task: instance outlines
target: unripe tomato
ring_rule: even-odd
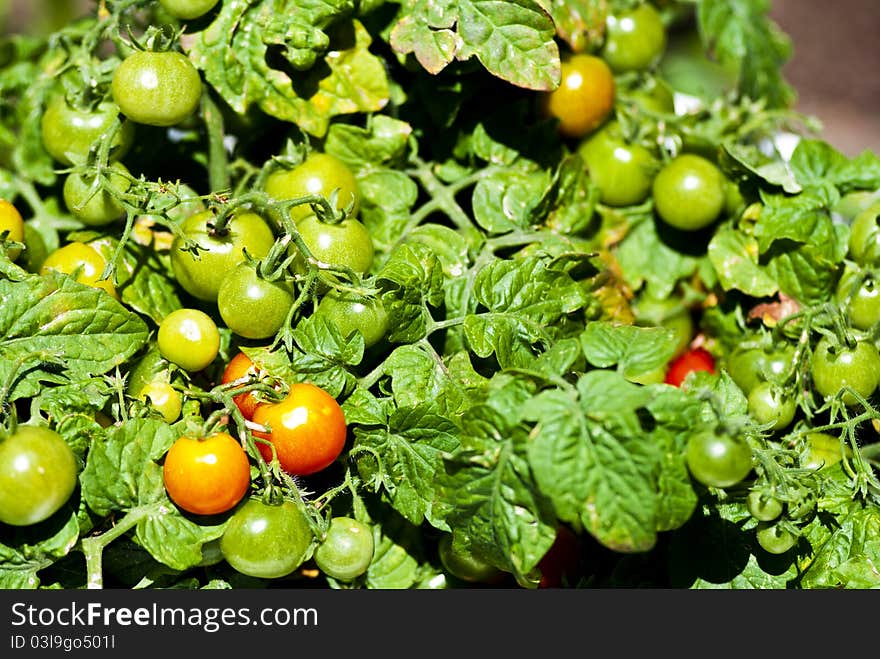
[[[103,255],[90,245],[79,241],[74,241],[60,247],[47,255],[40,269],[40,273],[45,274],[52,270],[72,275],[76,273],[75,280],[80,283],[103,290],[113,297],[118,299],[118,292],[110,279],[100,279],[107,264]]]
[[[113,99],[125,116],[135,122],[152,126],[167,127],[177,125],[194,113],[201,99],[202,85],[199,73],[193,64],[183,53],[176,51],[137,51],[125,58],[114,71],[111,84],[111,91]]]

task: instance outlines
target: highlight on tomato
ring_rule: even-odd
[[[239,503],[248,491],[250,484],[250,464],[246,451],[238,441],[225,431],[220,431],[197,437],[182,435],[172,444],[165,456],[163,466],[163,480],[168,497],[183,510],[197,515],[214,515],[229,511]]]
[[[266,462],[272,461],[273,447],[281,469],[292,475],[310,475],[329,467],[341,453],[345,445],[347,434],[347,425],[343,411],[336,399],[319,386],[305,382],[291,385],[287,396],[279,402],[259,404],[253,414],[252,421],[266,430],[253,430],[254,436],[269,441],[271,445],[258,441],[257,447]]]

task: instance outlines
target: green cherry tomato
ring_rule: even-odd
[[[602,203],[613,206],[626,206],[641,203],[650,194],[654,176],[658,168],[658,163],[649,149],[640,144],[626,141],[623,137],[616,121],[611,121],[584,141],[578,148],[578,152],[586,163],[590,177],[600,190],[600,199]]]
[[[90,244],[77,241],[73,241],[56,249],[47,255],[38,271],[43,274],[53,271],[74,275],[77,282],[103,290],[113,297],[118,299],[119,295],[114,285],[110,279],[100,279],[108,262],[101,253]]]
[[[93,145],[113,124],[119,117],[121,122],[111,144],[110,159],[115,160],[122,158],[130,149],[134,141],[135,125],[119,115],[119,107],[111,101],[105,101],[92,108],[77,108],[69,105],[63,94],[58,93],[50,99],[41,118],[40,133],[45,150],[59,163],[68,166],[73,164],[71,157],[84,159]]]
[[[28,272],[33,273],[38,273],[48,254],[48,250],[45,240],[39,230],[29,223],[24,223],[24,239],[25,249],[21,252],[16,260],[17,263]],[[2,206],[0,206],[0,225],[2,225]],[[15,249],[11,249],[10,254],[14,253]]]
[[[778,498],[767,495],[758,490],[751,490],[748,495],[746,501],[747,508],[752,517],[760,521],[769,522],[778,519],[783,511],[783,504]]]
[[[369,348],[378,343],[387,333],[389,326],[389,319],[382,301],[378,298],[367,298],[359,296],[353,293],[333,290],[328,290],[321,299],[315,313],[325,318],[338,328],[343,337],[347,337],[355,331],[361,334],[364,340],[364,347]]]
[[[616,95],[616,88],[613,74],[605,60],[600,57],[584,53],[578,53],[565,58],[561,61],[561,78],[559,86],[541,97],[542,111],[546,116],[557,120],[557,127],[561,136],[576,139],[582,138],[596,129],[611,115]]]
[[[207,13],[216,6],[219,0],[159,0],[161,6],[172,16],[176,18],[187,20],[198,18]]]
[[[827,398],[838,395],[846,387],[851,389],[842,394],[841,400],[845,405],[852,406],[858,403],[853,391],[864,397],[868,397],[875,391],[880,381],[880,355],[876,346],[867,340],[857,340],[852,347],[845,345],[836,345],[827,337],[822,337],[814,348],[811,360],[811,374],[814,388],[822,397]]]
[[[661,220],[674,228],[684,231],[695,231],[709,226],[718,218],[725,206],[726,198],[726,179],[717,166],[704,157],[690,153],[683,153],[674,158],[662,167],[653,180],[652,192],[656,210]]]
[[[161,356],[187,371],[199,371],[211,364],[219,353],[220,337],[218,328],[214,320],[200,309],[182,308],[169,313],[159,324],[157,341]]]
[[[315,536],[306,516],[293,501],[286,500],[279,504],[270,504],[255,498],[250,498],[231,515],[220,541],[220,549],[227,563],[240,573],[257,578],[272,579],[287,576],[302,564]]]
[[[372,560],[374,552],[374,541],[371,527],[363,522],[344,516],[338,516],[331,519],[325,536],[315,550],[314,559],[317,566],[323,573],[339,581],[349,582],[365,573]]]
[[[723,433],[712,430],[701,430],[689,439],[686,451],[686,464],[693,478],[707,487],[723,488],[730,487],[742,481],[752,469],[752,452],[747,442]]]
[[[20,213],[17,209],[14,204],[5,199],[0,199],[0,234],[6,233],[5,240],[22,243],[25,243],[25,223]],[[15,261],[20,255],[22,250],[18,247],[8,247],[7,254],[10,260]]]
[[[740,388],[747,395],[763,381],[775,381],[785,376],[793,365],[794,355],[794,348],[789,345],[784,345],[770,349],[766,349],[758,347],[742,347],[736,349],[725,358],[725,367],[729,375]]]
[[[141,387],[137,397],[158,412],[167,423],[172,423],[177,420],[180,415],[182,407],[182,399],[179,391],[168,382],[157,380],[148,383]]]
[[[131,184],[130,171],[120,162],[116,161],[109,165],[105,176],[99,176],[96,171],[93,175],[86,175],[76,172],[72,172],[66,176],[62,190],[64,202],[72,215],[88,226],[103,226],[118,220],[125,214],[125,209],[119,199],[129,188]],[[93,192],[92,188],[97,178],[99,180],[97,189]],[[110,190],[103,188],[106,183]]]
[[[474,553],[459,548],[453,544],[453,535],[449,533],[441,536],[438,546],[438,552],[441,563],[444,569],[456,578],[469,583],[493,583],[503,576],[503,572]]]
[[[759,424],[769,424],[768,429],[773,430],[782,430],[791,424],[795,416],[797,405],[795,400],[790,394],[773,382],[764,381],[756,385],[748,395],[748,411]]]
[[[246,263],[242,263],[226,274],[219,288],[217,299],[218,310],[227,327],[239,336],[251,339],[264,339],[274,336],[283,325],[294,302],[293,285],[285,280],[269,281],[259,276],[255,268]]]
[[[70,498],[76,486],[79,464],[71,448],[57,432],[45,426],[23,424],[18,426],[10,435],[0,441],[0,522],[15,526],[27,526],[43,521],[59,510]]]
[[[313,152],[301,163],[290,169],[278,168],[268,175],[264,184],[264,191],[272,198],[279,201],[294,199],[310,195],[320,195],[328,198],[333,191],[337,189],[336,210],[344,210],[349,204],[353,205],[350,217],[356,218],[360,207],[360,193],[356,179],[352,171],[342,160],[328,153]],[[315,212],[308,203],[290,207],[290,216],[295,222]]]
[[[608,15],[606,19],[606,29],[605,38],[600,54],[615,73],[646,70],[657,64],[665,50],[667,42],[667,33],[661,14],[649,3],[644,3],[633,9]]]
[[[132,121],[142,124],[163,127],[174,126],[191,116],[197,108],[201,99],[202,85],[199,73],[193,64],[183,53],[176,51],[137,51],[125,58],[114,71],[111,84],[112,98],[125,116]]]
[[[222,232],[214,231],[215,214],[208,210],[189,216],[181,223],[180,228],[185,236],[201,247],[195,255],[185,249],[185,241],[176,235],[170,249],[170,259],[173,272],[180,286],[194,297],[204,301],[216,302],[221,284],[228,273],[245,260],[244,249],[252,258],[261,259],[267,255],[275,240],[272,229],[262,217],[252,212],[242,212],[232,217]]]
[[[799,463],[802,468],[816,470],[831,466],[841,461],[844,455],[848,457],[852,457],[852,449],[847,445],[842,443],[840,438],[828,433],[818,432],[812,432],[807,435],[805,444],[799,456]]]
[[[762,549],[772,554],[783,554],[793,548],[797,543],[798,537],[790,531],[777,523],[771,522],[759,522],[756,531],[756,538]]]
[[[314,258],[320,262],[334,268],[349,268],[360,275],[368,272],[373,262],[375,249],[369,232],[359,220],[352,218],[333,224],[321,221],[314,213],[298,221],[296,225],[302,239]]]
[[[852,327],[865,331],[869,329],[880,320],[880,284],[872,272],[861,274],[854,268],[846,266],[836,289],[836,300],[845,310],[850,323]]]
[[[880,264],[880,202],[875,202],[855,215],[850,226],[850,233],[848,245],[850,255],[853,261],[862,266],[868,266]]]

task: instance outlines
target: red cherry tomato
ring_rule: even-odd
[[[682,384],[688,374],[694,371],[706,371],[712,373],[716,373],[715,364],[715,360],[712,354],[705,349],[700,347],[696,347],[688,350],[678,357],[670,362],[665,378],[665,383],[678,387]]]

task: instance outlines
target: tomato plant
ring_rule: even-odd
[[[216,322],[207,314],[199,309],[189,308],[181,308],[170,313],[160,322],[157,335],[157,343],[162,357],[188,371],[199,371],[211,364],[218,355],[220,346],[220,334]]]
[[[715,358],[709,351],[701,347],[695,347],[689,349],[671,361],[667,369],[664,382],[677,387],[681,387],[687,377],[691,372],[700,371],[715,373]]]
[[[793,367],[794,349],[788,345],[780,345],[768,348],[748,346],[740,346],[734,349],[724,360],[724,368],[735,382],[747,395],[761,383],[767,381],[779,381],[787,375]]]
[[[22,424],[0,441],[0,522],[15,526],[29,526],[47,519],[61,508],[70,498],[77,484],[79,464],[75,454],[58,432],[44,425]]]
[[[126,155],[134,142],[135,134],[135,125],[120,115],[119,107],[110,100],[102,101],[93,106],[81,107],[69,104],[63,93],[56,93],[50,99],[41,117],[40,129],[41,143],[48,153],[59,163],[66,166],[74,164],[74,159],[84,159],[92,148],[97,146],[98,140],[116,126],[109,149],[110,160],[118,160]]]
[[[694,479],[708,487],[725,488],[738,484],[748,475],[752,468],[752,450],[745,440],[713,429],[699,430],[689,438],[686,451],[686,459],[687,467]]]
[[[18,209],[10,202],[4,199],[0,199],[0,235],[5,234],[4,240],[22,243],[25,239],[25,223]],[[18,258],[22,251],[20,247],[6,247],[6,253],[9,258],[14,261]]]
[[[666,27],[658,10],[651,3],[643,3],[632,9],[616,13],[610,13],[606,20],[606,32],[601,51],[601,55],[615,73],[646,70],[656,65],[665,51],[667,39]]]
[[[692,153],[682,153],[671,160],[662,167],[654,178],[652,184],[652,194],[657,214],[666,224],[683,231],[693,231],[705,228],[717,220],[725,206],[726,198],[726,180],[716,165],[702,156]]]
[[[232,514],[221,537],[220,548],[224,558],[234,569],[243,574],[257,578],[274,579],[289,575],[303,563],[315,538],[314,533],[307,517],[295,502],[288,500],[278,503],[269,503],[251,496]]]
[[[250,465],[246,452],[240,443],[226,432],[218,431],[203,437],[180,436],[168,449],[163,462],[163,481],[167,492],[172,501],[185,511],[199,515],[215,515],[229,511],[238,504],[248,491],[250,484]]]
[[[212,211],[206,210],[187,217],[180,225],[182,235],[176,235],[170,248],[170,261],[176,280],[185,291],[197,299],[216,303],[220,287],[227,274],[246,259],[245,253],[256,259],[265,258],[275,240],[274,233],[266,221],[258,214],[251,212],[242,212],[232,216],[223,228],[216,225],[216,217]],[[193,241],[197,247],[195,254],[188,249],[187,240]]]
[[[300,163],[290,168],[280,167],[272,171],[267,177],[264,184],[264,190],[272,198],[279,201],[290,200],[313,195],[318,195],[328,198],[335,192],[336,196],[335,208],[340,211],[350,208],[350,218],[357,218],[360,207],[360,193],[357,181],[352,170],[340,159],[332,154],[317,152],[312,152]],[[305,203],[290,207],[290,216],[294,221],[298,221],[314,213],[309,204]]]
[[[296,227],[303,241],[314,259],[326,266],[333,268],[348,268],[359,274],[367,273],[373,263],[375,248],[369,232],[360,220],[349,218],[337,223],[324,222],[313,213],[298,221]]]
[[[94,176],[71,172],[65,179],[63,187],[63,199],[71,214],[88,226],[103,226],[122,218],[126,212],[119,198],[127,191],[131,184],[130,173],[126,166],[119,161],[115,161],[108,166],[105,178],[96,172]],[[109,191],[103,187],[103,180],[110,187]]]
[[[496,583],[503,577],[503,572],[493,565],[472,552],[456,547],[453,543],[453,534],[443,534],[438,543],[438,553],[442,566],[450,575],[465,582],[489,584]]]
[[[880,354],[874,344],[866,340],[855,340],[852,345],[836,343],[824,335],[813,349],[810,369],[813,385],[817,393],[824,398],[840,395],[841,401],[851,406],[858,402],[857,396],[868,397],[875,391],[880,381]]]
[[[578,148],[578,152],[584,159],[591,178],[599,188],[602,202],[612,206],[628,206],[640,203],[650,194],[654,176],[659,166],[658,161],[647,147],[637,142],[628,141],[621,135],[618,123],[610,120],[607,124],[588,137]]]
[[[596,129],[610,116],[615,98],[615,84],[613,74],[605,60],[598,56],[587,54],[575,54],[561,61],[561,79],[559,85],[544,97],[544,112],[550,117],[556,120],[560,134],[569,138],[582,138]]]
[[[311,383],[304,382],[292,384],[285,398],[275,403],[263,403],[257,406],[252,416],[253,422],[268,429],[254,431],[254,436],[269,440],[271,447],[261,442],[256,445],[266,462],[272,461],[273,448],[282,470],[294,475],[309,475],[327,468],[338,458],[344,447],[347,434],[347,426],[344,414],[338,402],[323,389]]]
[[[115,286],[110,279],[103,277],[107,262],[103,255],[90,244],[77,241],[73,241],[50,252],[43,261],[39,271],[43,273],[54,271],[74,276],[75,280],[80,283],[103,290],[116,299],[119,296]]]
[[[217,306],[221,317],[228,328],[240,336],[252,339],[264,339],[274,336],[286,321],[294,300],[293,286],[286,280],[273,281],[262,277],[251,264],[241,263],[226,274],[218,289]]]
[[[183,53],[176,51],[161,51],[139,50],[126,57],[113,72],[111,91],[113,100],[125,116],[136,123],[162,127],[175,126],[192,115],[198,107],[202,92],[202,83],[198,70]]]
[[[365,573],[374,556],[374,542],[372,528],[368,524],[347,516],[337,516],[331,518],[325,535],[321,538],[314,552],[314,559],[317,566],[324,574],[343,582],[350,582]]]
[[[238,352],[229,361],[223,371],[221,378],[221,384],[245,384],[258,374],[258,369],[250,358],[243,352]],[[251,419],[256,408],[261,402],[252,391],[234,395],[233,400],[245,419]]]
[[[363,297],[351,293],[329,290],[322,297],[314,313],[325,318],[335,326],[345,338],[353,332],[357,332],[363,337],[365,349],[375,345],[383,339],[387,333],[389,326],[389,317],[380,298],[372,297]]]

